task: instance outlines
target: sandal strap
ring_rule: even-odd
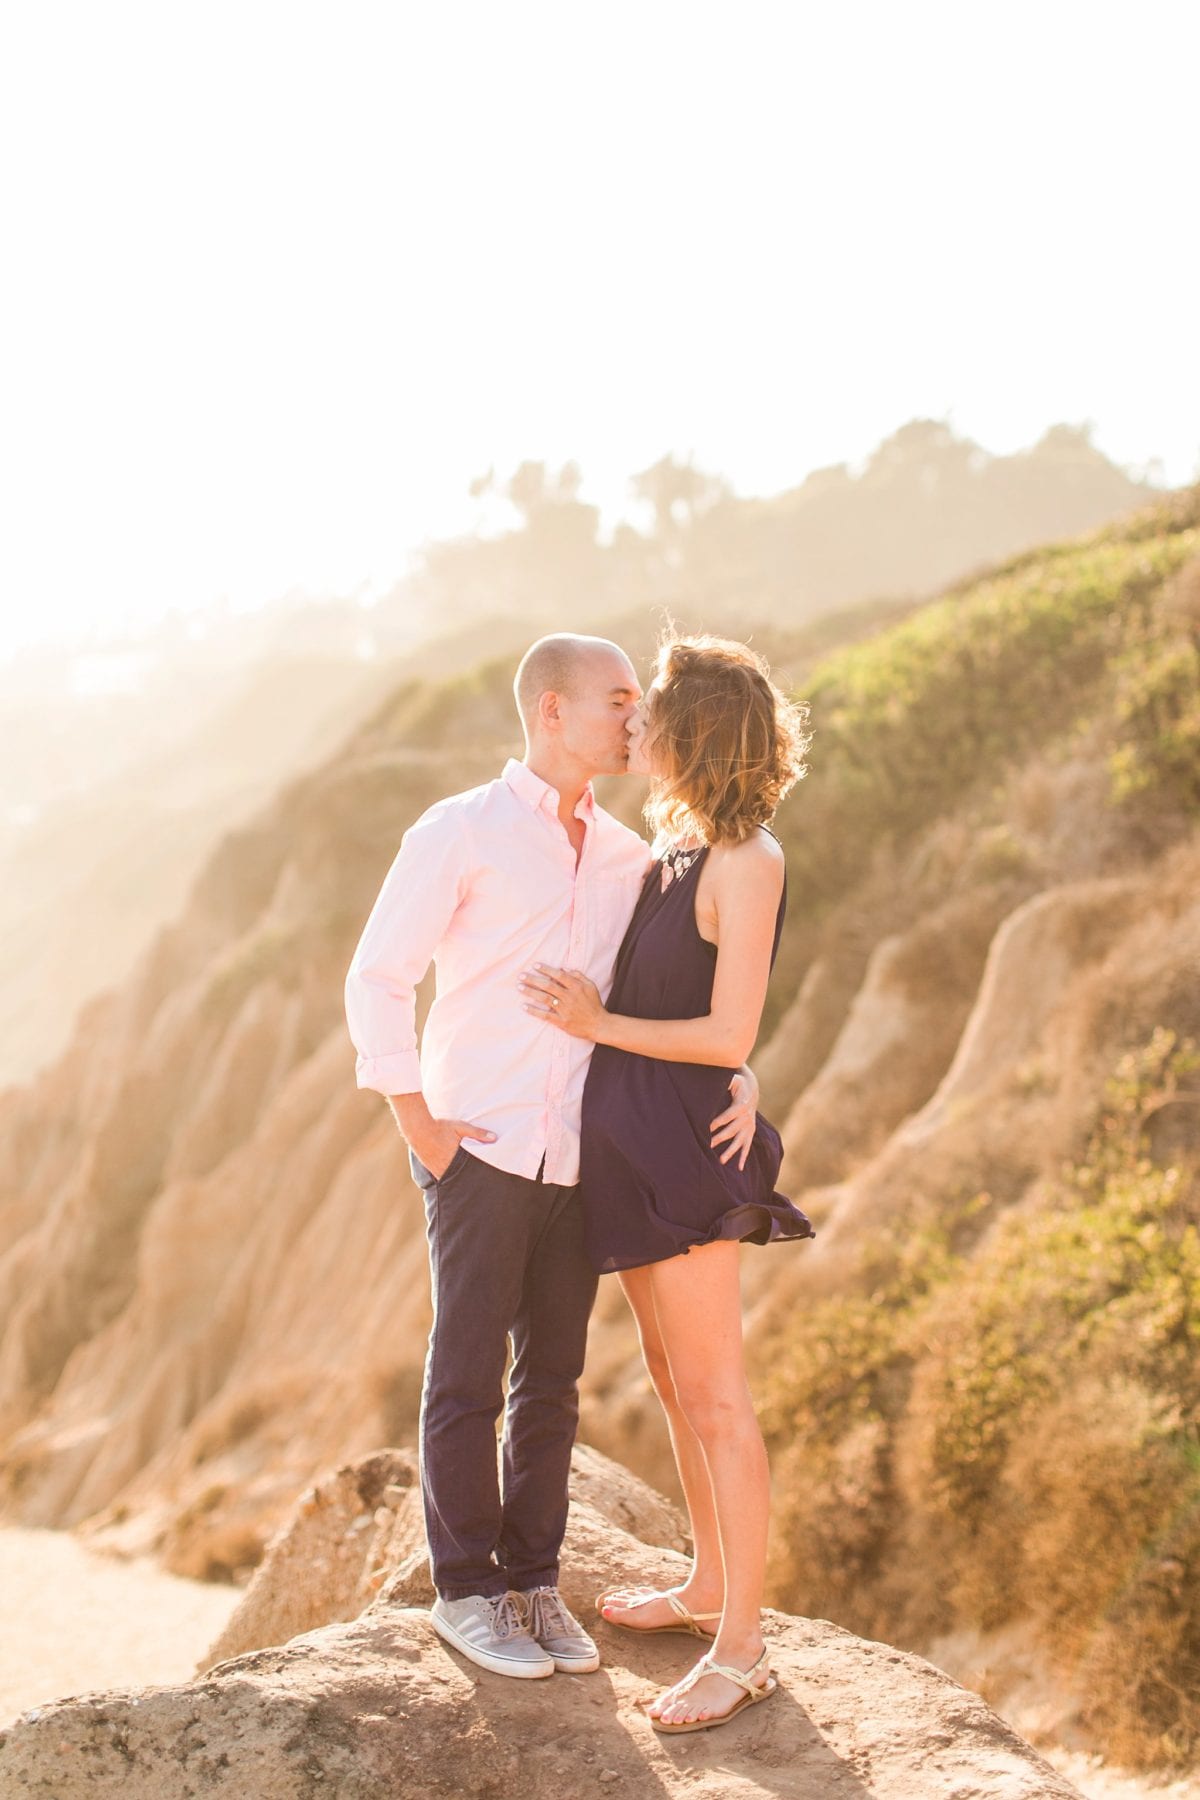
[[[686,1621],[693,1622],[703,1620],[721,1619],[722,1615],[721,1611],[696,1613],[691,1611],[684,1605],[676,1592],[672,1590],[663,1590],[652,1597],[666,1599],[669,1604],[678,1616]]]
[[[665,1600],[677,1616],[685,1621],[720,1619],[721,1612],[691,1613],[673,1590],[650,1590],[634,1597],[624,1597],[631,1591],[626,1589],[625,1594],[615,1590],[608,1598],[608,1603],[620,1605],[626,1612],[659,1600]]]
[[[685,1692],[695,1685],[697,1681],[710,1672],[707,1656],[704,1656],[682,1677],[671,1686],[676,1694]]]
[[[655,1590],[638,1593],[627,1590],[623,1592],[615,1591],[606,1597],[606,1604],[617,1605],[627,1611],[641,1607],[663,1598],[671,1599],[671,1595]]]
[[[688,1687],[703,1674],[716,1673],[742,1686],[753,1698],[761,1693],[763,1684],[754,1682],[751,1678],[762,1668],[768,1657],[769,1649],[765,1648],[749,1670],[742,1671],[713,1660],[710,1653],[704,1656],[685,1680]]]
[[[661,1588],[652,1588],[646,1593],[632,1593],[627,1587],[625,1593],[612,1593],[608,1599],[608,1605],[622,1607],[627,1614],[638,1606],[651,1606],[655,1600],[666,1600],[668,1606],[685,1618],[688,1614],[672,1593],[664,1593]]]
[[[607,1597],[606,1604],[616,1605],[625,1610],[632,1610],[645,1605],[657,1596],[650,1594],[637,1595],[633,1594],[619,1594],[615,1593]]]

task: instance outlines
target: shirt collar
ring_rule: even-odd
[[[558,790],[546,782],[524,763],[511,757],[503,767],[502,777],[513,792],[534,811],[544,810],[557,817],[560,796]],[[574,815],[589,820],[594,816],[595,801],[591,781],[584,788]]]

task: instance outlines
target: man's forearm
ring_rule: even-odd
[[[436,1173],[441,1169],[453,1154],[458,1142],[457,1133],[444,1122],[434,1118],[421,1091],[386,1096],[388,1102],[404,1139],[418,1159]]]
[[[419,1138],[434,1122],[423,1093],[418,1091],[387,1096],[388,1102],[402,1134],[411,1145],[415,1137]]]

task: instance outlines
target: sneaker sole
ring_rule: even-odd
[[[443,1640],[469,1660],[491,1672],[518,1679],[539,1679],[551,1676],[555,1671],[555,1661],[547,1655],[542,1663],[535,1663],[515,1658],[508,1658],[483,1650],[461,1637],[448,1622],[431,1612],[431,1621],[436,1632]]]
[[[582,1673],[593,1672],[599,1669],[601,1664],[600,1652],[596,1650],[591,1656],[581,1656],[577,1658],[570,1658],[563,1656],[554,1656],[553,1660],[556,1671],[566,1673]]]

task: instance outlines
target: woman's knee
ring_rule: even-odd
[[[691,1428],[703,1442],[743,1433],[749,1425],[757,1429],[753,1406],[745,1383],[701,1382],[687,1380],[676,1384],[678,1406]]]

